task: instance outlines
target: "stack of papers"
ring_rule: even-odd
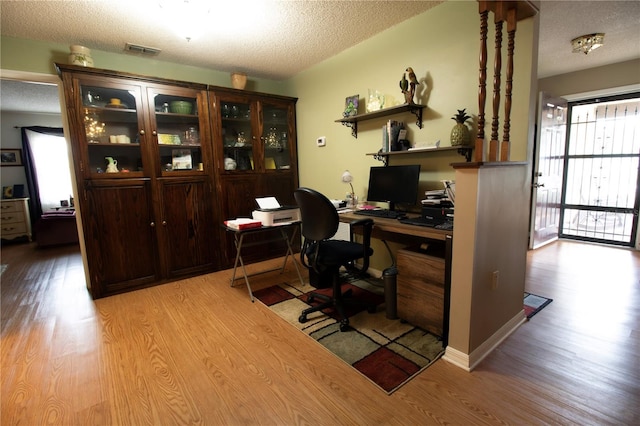
[[[425,199],[421,200],[422,205],[427,206],[437,205],[438,206],[453,206],[455,203],[455,182],[450,180],[441,180],[445,189],[425,191]]]
[[[225,225],[230,228],[240,230],[246,229],[259,228],[262,226],[262,222],[260,221],[249,218],[236,218],[238,219],[224,221]]]

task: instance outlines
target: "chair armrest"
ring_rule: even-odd
[[[349,222],[350,228],[350,240],[354,242],[354,228],[362,228],[362,245],[363,247],[362,268],[357,268],[351,264],[352,269],[362,274],[368,270],[370,257],[370,248],[372,229],[373,231],[374,220],[370,218],[364,218]]]
[[[353,237],[355,233],[354,228],[358,227],[362,227],[363,243],[366,247],[369,247],[371,235],[374,223],[374,220],[370,218],[364,218],[349,222],[350,230],[350,240],[354,241]]]

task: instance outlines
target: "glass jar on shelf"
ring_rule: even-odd
[[[198,145],[200,141],[198,129],[196,127],[190,126],[185,132],[185,144],[190,145]]]

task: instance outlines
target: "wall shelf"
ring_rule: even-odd
[[[408,111],[416,116],[416,124],[419,128],[423,128],[422,119],[422,111],[427,105],[413,104],[404,104],[401,105],[383,109],[376,111],[343,118],[334,121],[340,123],[352,129],[352,136],[357,138],[357,123],[359,122],[392,115]]]
[[[382,161],[386,167],[390,156],[403,155],[413,155],[427,153],[447,151],[457,150],[458,154],[464,156],[467,162],[470,162],[474,146],[446,146],[444,147],[419,149],[403,151],[380,152],[374,153],[367,153],[366,155],[372,156],[377,160]]]

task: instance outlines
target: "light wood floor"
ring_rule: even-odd
[[[527,291],[554,298],[554,302],[513,334],[470,374],[441,359],[390,397],[302,333],[298,332],[260,303],[250,303],[245,286],[228,286],[229,270],[92,302],[85,288],[82,267],[77,248],[38,249],[31,244],[2,246],[1,263],[10,265],[1,278],[1,425],[63,424],[68,425],[144,425],[149,424],[282,425],[553,424],[640,424],[640,252],[567,242],[560,242],[529,253]],[[283,280],[282,274],[272,273],[254,278],[254,289]],[[294,280],[294,271],[285,273]]]

